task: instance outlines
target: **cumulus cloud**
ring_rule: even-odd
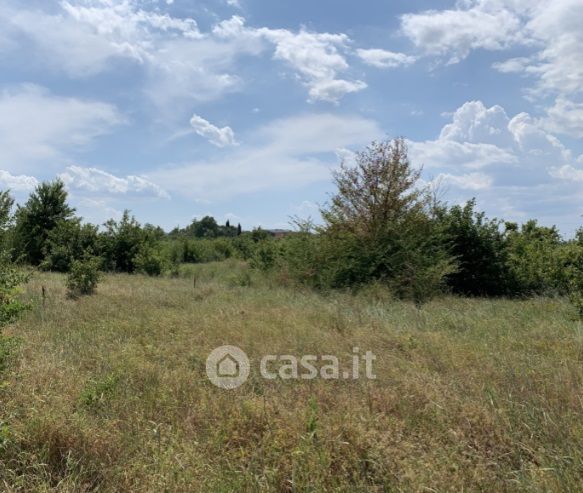
[[[407,14],[401,17],[401,31],[413,42],[416,47],[429,54],[436,55],[446,55],[450,57],[450,62],[454,63],[466,57],[472,50],[480,48],[491,50],[501,50],[523,40],[521,19],[518,13],[512,9],[506,8],[503,3],[496,0],[472,0],[460,3],[458,8],[443,10],[431,10],[416,14]]]
[[[543,120],[547,128],[553,132],[566,134],[578,138],[583,138],[583,103],[576,103],[565,98],[558,98],[555,102],[553,106],[547,109],[547,117]]]
[[[0,170],[0,187],[4,190],[8,189],[12,191],[30,191],[37,187],[39,183],[37,179],[33,176],[21,175],[14,175],[4,170]]]
[[[321,100],[335,102],[346,94],[364,89],[367,85],[362,81],[341,78],[337,75],[350,69],[345,55],[350,52],[350,38],[345,34],[337,34],[313,32],[303,29],[297,30],[246,27],[244,18],[238,16],[219,22],[208,32],[201,32],[195,20],[190,18],[180,18],[141,8],[142,3],[135,0],[116,2],[108,0],[92,0],[80,1],[68,0],[60,2],[60,11],[54,12],[36,10],[0,8],[0,27],[14,38],[25,38],[35,45],[41,63],[47,63],[54,69],[62,71],[73,77],[88,77],[113,68],[116,60],[126,60],[144,68],[149,80],[146,91],[158,105],[167,106],[177,98],[191,97],[203,101],[213,100],[226,93],[240,89],[242,82],[234,72],[235,59],[245,54],[257,56],[271,48],[273,59],[286,63],[308,90],[311,101]]]
[[[233,146],[237,144],[233,130],[227,126],[220,128],[212,124],[208,121],[200,116],[195,114],[191,117],[190,124],[198,135],[206,139],[215,146],[220,147]]]
[[[449,57],[450,63],[458,62],[475,49],[500,50],[520,46],[528,48],[533,54],[495,63],[494,68],[505,73],[516,72],[536,79],[533,93],[553,93],[561,95],[580,94],[583,90],[583,65],[580,60],[583,49],[583,3],[579,0],[533,0],[526,2],[511,0],[467,0],[456,4],[455,9],[434,10],[404,15],[401,20],[401,30],[420,50],[428,54]]]
[[[533,176],[538,171],[546,175],[546,168],[569,162],[572,158],[570,151],[555,137],[544,130],[540,122],[534,119],[528,113],[520,113],[510,118],[502,107],[496,105],[488,108],[480,101],[472,101],[466,103],[456,110],[452,118],[452,122],[444,126],[437,140],[412,143],[412,150],[416,158],[429,167],[468,168],[483,168],[494,165],[516,165],[525,169]]]
[[[119,177],[99,169],[90,167],[83,167],[74,165],[67,167],[65,172],[61,173],[59,176],[68,188],[80,190],[93,193],[110,194],[133,194],[154,196],[160,198],[169,198],[169,194],[159,186],[151,181],[141,176],[133,176]]]
[[[331,168],[336,167],[338,162],[334,150],[351,146],[361,146],[384,134],[375,122],[356,116],[341,116],[325,113],[303,115],[273,121],[255,131],[253,140],[227,155],[219,159],[165,167],[145,176],[168,190],[193,200],[219,200],[260,191],[287,190],[319,182],[329,181]]]
[[[367,64],[379,68],[385,69],[388,68],[396,68],[402,66],[412,65],[417,59],[416,57],[396,52],[380,49],[357,49],[357,55]]]
[[[47,162],[60,156],[64,150],[70,151],[83,148],[98,137],[108,132],[115,126],[123,123],[124,119],[115,106],[106,103],[59,96],[54,95],[44,88],[34,85],[23,85],[0,92],[0,164],[10,171],[21,171],[25,169],[33,169],[41,163],[46,166]]]
[[[532,217],[538,217],[548,224],[556,223],[573,228],[573,223],[568,216],[576,217],[582,213],[580,199],[582,192],[583,170],[577,163],[571,151],[558,139],[548,132],[543,121],[522,112],[510,118],[501,106],[486,107],[481,101],[472,101],[464,104],[453,113],[451,122],[444,126],[435,140],[409,142],[411,159],[414,163],[425,165],[426,171],[438,171],[436,180],[452,190],[447,197],[456,201],[467,201],[469,192],[474,192],[478,199],[479,207],[486,210],[491,214],[519,221]]]
[[[367,87],[365,82],[358,80],[345,80],[337,76],[350,68],[344,53],[349,51],[350,38],[345,34],[338,34],[311,32],[304,29],[295,32],[285,29],[255,28],[246,26],[245,19],[239,16],[235,16],[228,20],[223,21],[216,25],[213,31],[215,35],[223,39],[235,40],[244,44],[253,41],[267,43],[274,47],[273,59],[282,61],[295,71],[299,78],[308,89],[310,102],[319,101],[337,102],[347,94],[359,91]]]
[[[487,174],[481,173],[473,173],[458,175],[454,175],[447,173],[440,173],[436,179],[435,182],[446,186],[451,184],[461,189],[468,190],[482,190],[489,189],[493,183],[493,178]]]

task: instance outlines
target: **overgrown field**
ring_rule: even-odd
[[[75,300],[67,299],[63,275],[37,274],[25,289],[33,308],[17,323],[6,327],[5,334],[14,338],[0,382],[0,491],[116,492],[357,491],[583,491],[583,328],[567,301],[541,298],[521,301],[448,298],[436,299],[418,311],[413,304],[394,301],[381,289],[370,288],[358,294],[320,294],[279,283],[235,262],[193,266],[178,279],[107,274],[96,295]],[[216,388],[206,379],[205,362],[210,350],[224,344],[240,346],[255,363],[265,354],[330,354],[350,360],[354,347],[374,351],[376,380],[304,381],[263,380],[255,370],[244,386],[231,391]]]

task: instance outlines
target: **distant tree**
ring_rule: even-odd
[[[240,236],[242,233],[242,228],[240,222],[237,227],[237,236]]]
[[[71,220],[74,215],[75,209],[71,208],[67,203],[68,194],[62,181],[57,180],[52,182],[44,182],[37,187],[23,207],[19,207],[16,213],[16,221],[14,241],[15,250],[19,258],[33,265],[39,265],[44,259],[45,247],[51,232],[60,222]]]
[[[219,227],[216,221],[213,217],[209,216],[205,216],[199,221],[193,221],[191,228],[193,235],[198,238],[213,238],[218,236]]]
[[[100,236],[100,246],[106,269],[121,272],[133,273],[136,269],[136,258],[143,248],[154,242],[151,236],[143,229],[138,221],[126,210],[119,222],[111,219],[104,225],[106,229]]]
[[[228,230],[231,226],[230,225],[230,221],[228,220],[227,219],[225,226]]]

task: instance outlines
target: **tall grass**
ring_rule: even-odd
[[[106,275],[96,296],[73,300],[67,299],[63,276],[40,274],[27,286],[27,297],[35,307],[5,332],[21,341],[0,391],[0,489],[9,492],[49,491],[68,492],[93,491],[187,492],[284,491],[582,491],[583,482],[583,330],[567,301],[542,298],[520,301],[444,298],[431,301],[420,312],[411,304],[395,301],[379,286],[357,294],[323,294],[286,286],[235,261],[184,267],[180,277],[173,279],[120,275]],[[377,353],[376,380],[268,382],[253,372],[247,384],[231,392],[210,385],[204,371],[207,353],[224,343],[242,347],[254,363],[265,354],[331,354],[349,358],[354,346]],[[46,287],[47,299],[43,307],[41,285]]]

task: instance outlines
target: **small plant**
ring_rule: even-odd
[[[70,297],[76,297],[84,295],[90,295],[94,293],[101,277],[100,270],[101,260],[96,257],[86,257],[85,259],[73,261],[70,272],[67,278],[67,288]]]
[[[116,387],[118,383],[118,377],[115,375],[109,375],[101,380],[94,380],[90,381],[80,394],[79,400],[81,405],[86,408],[96,410],[102,406],[115,392]]]

